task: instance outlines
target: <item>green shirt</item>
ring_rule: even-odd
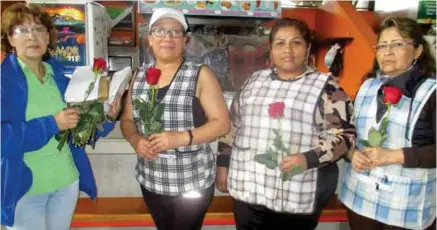
[[[32,173],[33,181],[31,188],[26,195],[49,193],[65,187],[69,185],[79,178],[79,174],[72,157],[72,154],[68,145],[65,145],[60,153],[57,149],[58,142],[53,136],[46,145],[37,150],[25,153],[24,158],[24,162],[30,169]],[[26,110],[26,121],[43,116],[55,115],[64,109],[66,105],[63,101],[59,90],[53,77],[54,75],[52,67],[48,64],[43,62],[46,72],[42,83],[34,73],[27,67],[25,63],[18,59],[20,66],[24,73],[27,81],[28,91],[28,100]]]

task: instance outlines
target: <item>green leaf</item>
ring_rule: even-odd
[[[384,136],[383,134],[381,141],[380,140],[380,145],[381,145],[386,141],[387,137],[386,133]]]
[[[265,165],[267,168],[272,169],[276,168],[278,165],[277,161],[274,161],[268,153],[264,153],[266,154],[259,154],[254,157],[255,161],[258,163]]]
[[[370,147],[371,146],[369,142],[366,140],[359,140],[359,143],[363,145],[365,147]]]
[[[266,152],[267,154],[273,158],[274,157],[276,157],[280,154],[271,148],[268,148]]]
[[[373,127],[369,132],[369,138],[368,143],[369,141],[370,146],[375,147],[376,147],[380,146],[382,138],[381,134],[375,129]]]
[[[254,159],[255,159],[256,162],[262,164],[266,164],[267,162],[272,160],[271,156],[269,154],[265,153],[266,154],[261,154],[255,155]]]
[[[292,176],[291,177],[291,173],[287,172],[282,172],[280,176],[282,181],[284,181],[282,182],[290,180]]]
[[[276,138],[274,140],[273,146],[278,150],[283,152],[288,153],[289,151],[285,146],[284,144],[281,136],[276,136]]]
[[[159,121],[151,121],[151,124],[150,129],[152,133],[160,133],[162,130],[163,126],[161,122]]]
[[[163,120],[162,119],[162,118],[164,111],[164,104],[156,104],[154,108],[153,109],[153,119],[159,121]]]
[[[277,136],[282,136],[279,132],[279,130],[275,129],[273,129],[274,134]]]
[[[381,122],[379,129],[379,133],[381,134],[385,134],[387,132],[388,122],[389,124],[388,117],[384,117],[382,121]]]
[[[289,172],[292,176],[298,174],[302,172],[302,169],[300,165],[295,166],[294,168],[292,168],[290,172]]]
[[[281,174],[281,178],[283,182],[289,180],[295,175],[299,174],[303,171],[302,170],[300,165],[297,165],[288,172],[282,172]]]
[[[272,161],[267,161],[265,165],[266,167],[272,170],[276,168],[278,165],[276,161],[270,160]]]
[[[148,127],[144,126],[144,131],[143,136],[146,137],[150,136],[152,133]]]

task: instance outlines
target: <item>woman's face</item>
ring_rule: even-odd
[[[409,38],[404,38],[401,36],[396,28],[392,27],[393,28],[388,28],[382,31],[377,45],[375,47],[376,54],[376,58],[380,68],[383,72],[389,76],[396,76],[408,69],[411,65],[415,59],[419,58],[420,54],[421,54],[423,49],[422,44],[416,47],[413,40]]]
[[[306,61],[308,57],[309,53],[309,46],[302,36],[302,33],[294,27],[290,26],[288,27],[284,27],[279,29],[274,36],[271,46],[271,57],[273,61],[274,66],[280,70],[291,73],[301,71],[306,65]]]
[[[15,49],[18,56],[23,58],[30,59],[41,59],[46,52],[48,47],[49,41],[49,33],[46,28],[43,24],[37,23],[33,20],[25,20],[22,24],[15,26],[13,29],[12,35],[8,36],[9,42]]]
[[[186,39],[183,27],[180,22],[174,19],[170,18],[162,18],[157,21],[152,27],[150,33],[148,37],[149,44],[152,49],[155,56],[158,59],[169,61],[181,58],[183,54]]]

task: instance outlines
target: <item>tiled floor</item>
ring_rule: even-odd
[[[318,226],[316,230],[350,230],[350,229],[347,224],[343,223],[323,223]],[[128,228],[76,228],[71,230],[154,230],[157,228],[149,228],[151,227],[145,228],[135,227],[132,227]],[[202,230],[235,230],[235,226],[222,226],[218,227],[214,226],[206,226],[208,227],[203,227]]]

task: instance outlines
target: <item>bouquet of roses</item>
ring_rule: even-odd
[[[73,145],[80,147],[84,147],[89,143],[95,148],[96,134],[97,131],[103,131],[103,124],[106,120],[105,106],[111,102],[107,99],[114,100],[113,92],[112,88],[117,88],[115,94],[120,94],[128,87],[130,76],[131,75],[127,74],[111,81],[111,86],[109,79],[103,74],[106,72],[107,64],[104,58],[95,58],[92,69],[88,66],[82,67],[77,67],[70,81],[65,94],[65,99],[67,103],[67,108],[75,108],[79,110],[80,114],[80,120],[75,128],[63,131],[56,136],[59,143],[57,148],[60,152],[64,146],[71,138]]]

